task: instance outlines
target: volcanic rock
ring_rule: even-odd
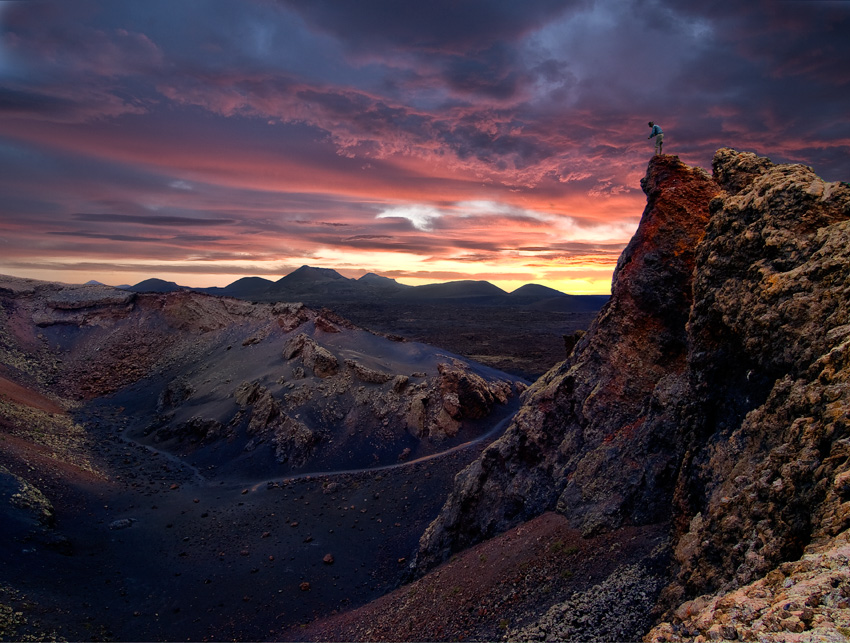
[[[850,187],[821,180],[810,168],[798,165],[777,165],[726,149],[716,154],[713,169],[726,193],[711,203],[712,217],[699,252],[694,290],[695,301],[690,321],[690,390],[685,413],[687,440],[675,497],[679,544],[676,554],[681,566],[675,591],[686,596],[754,581],[782,562],[798,558],[807,544],[826,541],[850,527],[843,481],[849,466],[848,427],[850,423],[850,278]],[[742,166],[748,180],[736,180],[735,167]]]
[[[687,323],[696,246],[702,238],[708,218],[708,202],[721,190],[703,170],[687,167],[674,157],[659,157],[651,163],[642,185],[649,199],[638,230],[618,262],[613,281],[612,296],[568,360],[553,369],[524,393],[523,406],[504,436],[485,450],[480,459],[459,475],[455,488],[439,517],[422,536],[417,564],[424,570],[444,559],[451,553],[555,507],[576,526],[591,531],[628,522],[643,523],[662,519],[668,509],[677,462],[670,439],[677,398],[686,387]]]
[[[335,375],[339,369],[339,362],[335,356],[309,337],[302,333],[288,341],[283,351],[283,358],[289,361],[299,356],[303,364],[314,372],[316,376],[323,378]]]
[[[673,561],[655,611],[669,610],[657,640],[724,639],[734,633],[721,609],[675,608],[702,595],[710,606],[790,565],[805,565],[806,556],[832,544],[850,528],[850,272],[850,187],[824,181],[803,165],[776,165],[753,154],[721,148],[714,157],[713,178],[666,155],[653,158],[642,183],[648,202],[637,232],[617,264],[610,301],[567,358],[526,391],[522,407],[508,431],[460,475],[442,511],[421,539],[415,568],[421,573],[456,551],[552,508],[588,535],[629,525],[670,523]],[[797,633],[812,623],[809,612],[768,615],[733,634],[759,637],[765,632]]]
[[[36,536],[46,528],[52,528],[55,523],[55,512],[52,504],[39,489],[20,477],[11,473],[7,468],[0,466],[0,507],[2,511],[4,528],[9,536],[23,540]]]

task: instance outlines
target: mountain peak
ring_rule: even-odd
[[[164,280],[157,278],[151,278],[142,281],[126,289],[135,292],[150,292],[163,293],[179,291],[183,289],[183,287],[174,282]]]
[[[394,279],[382,276],[372,272],[370,272],[361,276],[357,281],[368,283],[385,283],[390,282],[395,284],[399,283]]]
[[[340,280],[351,281],[333,269],[316,267],[304,265],[290,273],[276,283],[280,283],[285,280],[292,281],[315,281]]]

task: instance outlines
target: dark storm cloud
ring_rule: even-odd
[[[850,52],[850,40],[847,36],[850,25],[850,4],[845,0],[830,1],[808,0],[787,0],[778,2],[752,4],[731,2],[674,4],[678,13],[702,17],[715,26],[718,40],[727,45],[741,57],[765,68],[774,77],[804,76],[829,85],[842,85],[850,82],[850,69],[846,63]]]
[[[279,0],[282,4],[294,8],[313,25],[358,49],[372,49],[376,43],[406,49],[463,53],[473,49],[485,49],[498,42],[515,40],[531,29],[572,7],[581,6],[586,2],[566,2],[562,0],[527,0],[521,3],[514,0],[432,0],[428,2],[399,2],[395,0],[363,0],[356,2],[339,2],[332,0]]]
[[[184,235],[168,237],[149,237],[137,235],[132,235],[108,233],[98,233],[82,231],[51,231],[47,233],[54,236],[77,237],[91,239],[100,239],[112,241],[141,242],[139,243],[169,243],[184,244],[207,243],[226,240],[228,237],[205,235]]]
[[[441,76],[451,88],[463,93],[476,94],[496,99],[508,99],[514,97],[518,92],[526,75],[522,73],[516,51],[499,42],[484,51],[470,56],[452,55],[445,60]]]
[[[137,224],[155,226],[191,226],[200,226],[233,225],[236,221],[232,219],[208,218],[197,218],[155,215],[132,215],[105,213],[78,213],[73,215],[74,220],[103,223],[118,223]]]
[[[827,178],[838,179],[850,173],[847,136],[824,135],[824,129],[833,129],[836,123],[845,122],[850,94],[850,68],[846,63],[850,58],[850,6],[848,2],[792,2],[762,3],[671,3],[664,13],[676,16],[678,24],[690,24],[700,45],[682,59],[663,94],[669,102],[668,111],[676,113],[686,149],[695,150],[701,147],[709,151],[724,146],[756,150],[778,161],[801,161],[815,166]],[[843,149],[844,162],[836,163],[835,144]],[[807,141],[820,141],[818,145],[806,146]]]
[[[32,114],[50,117],[56,115],[66,113],[76,108],[76,102],[42,93],[15,89],[7,87],[0,87],[0,113],[13,114]]]

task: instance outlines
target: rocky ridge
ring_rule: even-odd
[[[588,536],[628,525],[669,524],[672,560],[664,589],[654,595],[656,613],[669,622],[652,636],[709,637],[732,634],[707,617],[682,629],[680,605],[701,596],[723,596],[742,589],[844,535],[850,523],[848,427],[850,403],[850,297],[850,187],[823,181],[807,166],[777,165],[755,155],[721,148],[715,156],[712,177],[667,155],[653,158],[642,183],[648,201],[638,231],[617,265],[610,301],[568,358],[526,391],[522,407],[507,432],[460,475],[442,513],[422,537],[415,568],[421,574],[455,552],[548,510],[555,510]],[[735,635],[754,637],[793,622],[769,619]]]

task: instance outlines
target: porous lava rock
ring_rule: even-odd
[[[231,425],[238,425],[244,412],[248,411],[250,416],[247,426],[247,432],[251,439],[245,446],[246,450],[251,451],[264,441],[269,441],[274,447],[275,456],[278,462],[290,462],[296,465],[302,465],[311,454],[314,447],[319,440],[319,436],[308,428],[304,423],[286,413],[280,402],[264,387],[255,382],[245,382],[236,390],[235,399],[242,408],[241,412],[231,421]]]
[[[760,579],[724,594],[700,596],[679,605],[672,614],[673,620],[656,625],[643,640],[654,643],[702,640],[759,641],[766,643],[784,643],[790,641],[844,641],[850,631],[850,553],[849,535],[847,531],[812,549],[799,559],[782,564]]]
[[[679,574],[671,590],[676,598],[732,588],[759,578],[783,562],[798,558],[806,548],[833,537],[850,527],[850,496],[845,486],[850,458],[850,273],[850,187],[824,181],[803,165],[775,165],[752,155],[721,149],[714,158],[714,171],[726,193],[711,202],[712,217],[698,254],[693,307],[690,320],[689,395],[685,411],[686,447],[674,500]],[[747,181],[735,180],[738,165],[746,169]]]

